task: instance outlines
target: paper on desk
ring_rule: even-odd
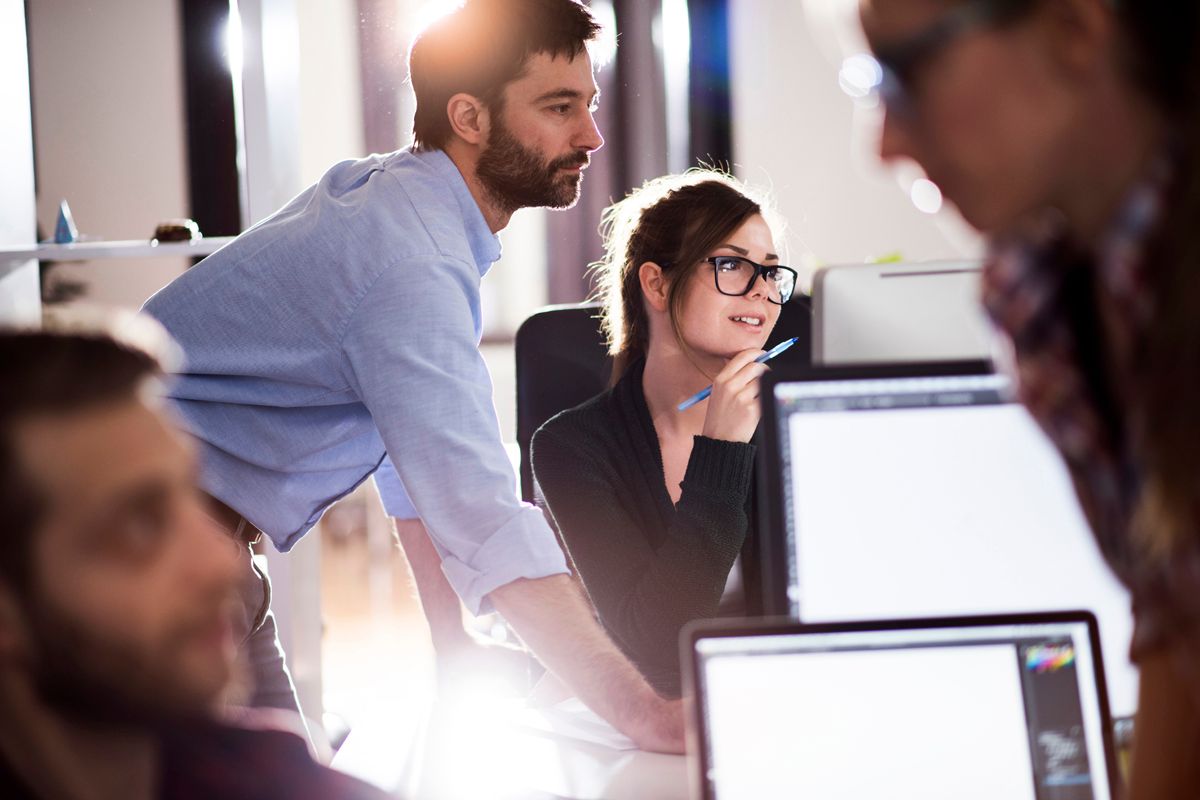
[[[638,748],[635,743],[590,709],[577,698],[570,698],[553,706],[544,708],[525,708],[518,716],[518,724],[539,731],[607,747],[616,750],[633,750]]]

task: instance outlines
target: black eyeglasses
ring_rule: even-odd
[[[843,88],[851,95],[860,98],[876,94],[892,114],[907,115],[911,113],[914,81],[920,69],[961,36],[977,28],[1001,25],[1019,17],[1034,5],[1037,0],[975,0],[955,7],[923,30],[901,42],[876,47],[874,57],[859,55],[848,58],[844,63],[840,78]],[[863,58],[874,63],[865,67]]]
[[[778,265],[762,265],[742,257],[721,255],[707,258],[705,262],[713,266],[715,284],[719,293],[730,296],[743,296],[749,293],[761,275],[767,287],[767,299],[774,304],[781,305],[787,302],[793,294],[797,280],[797,273],[789,267]]]

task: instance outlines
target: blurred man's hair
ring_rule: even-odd
[[[416,37],[409,54],[410,79],[417,99],[412,143],[416,149],[443,149],[452,135],[446,107],[452,95],[466,93],[481,99],[494,114],[502,111],[504,86],[522,76],[529,57],[541,53],[574,60],[601,31],[588,9],[575,0],[466,0],[461,6],[433,23]]]
[[[147,383],[163,373],[159,357],[131,342],[120,341],[104,333],[64,333],[0,330],[0,521],[0,579],[22,594],[29,590],[31,542],[48,509],[40,489],[25,473],[17,452],[15,437],[20,424],[33,419],[68,415],[135,398]]]

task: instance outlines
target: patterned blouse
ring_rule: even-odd
[[[1153,260],[1147,255],[1163,220],[1172,174],[1170,158],[1158,159],[1126,197],[1112,224],[1094,249],[1084,249],[1069,241],[1062,216],[1050,211],[1022,234],[995,241],[983,274],[983,304],[1009,348],[1000,358],[1013,377],[1018,396],[1061,452],[1103,555],[1132,593],[1136,623],[1130,652],[1135,661],[1148,652],[1182,640],[1193,657],[1200,647],[1200,544],[1172,553],[1169,557],[1152,554],[1131,529],[1146,475],[1138,456],[1141,434],[1135,415],[1128,413],[1130,392],[1141,379],[1142,354],[1155,313]]]

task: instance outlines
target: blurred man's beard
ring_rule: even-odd
[[[181,676],[174,674],[167,655],[186,642],[193,629],[182,625],[163,647],[158,659],[123,642],[115,642],[95,635],[48,603],[40,602],[32,620],[34,655],[30,667],[35,690],[42,701],[59,713],[78,722],[92,725],[149,728],[177,721],[201,718],[214,713],[219,693],[180,685]]]
[[[477,162],[476,172],[490,198],[508,213],[527,207],[571,208],[579,199],[582,174],[560,171],[567,168],[588,164],[588,155],[578,152],[546,162],[537,153],[521,144],[503,123],[502,114],[497,114],[488,144]]]

